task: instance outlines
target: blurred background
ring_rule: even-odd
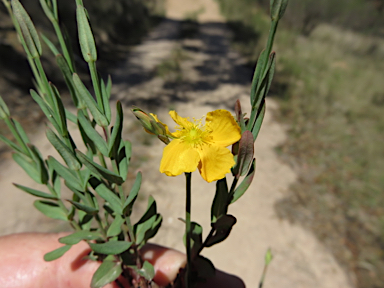
[[[356,287],[363,288],[384,287],[384,81],[384,0],[291,0],[278,30],[274,49],[277,53],[277,71],[269,96],[280,104],[274,115],[274,119],[282,124],[289,137],[275,149],[279,157],[297,173],[297,180],[282,199],[273,204],[278,216],[300,225],[311,231],[332,253],[340,265],[356,277]],[[99,51],[98,69],[106,74],[116,69],[134,47],[146,39],[148,32],[163,24],[169,12],[169,4],[164,0],[83,0],[89,12]],[[32,133],[38,131],[44,117],[26,91],[33,87],[32,76],[5,8],[0,3],[0,93],[16,118]],[[247,72],[240,75],[232,71],[238,83],[249,85],[256,60],[266,40],[269,23],[269,0],[216,0],[220,12],[232,34],[230,47],[242,55],[243,59],[235,68],[242,65]],[[160,77],[164,89],[171,89],[173,97],[180,99],[188,89],[197,88],[188,84],[182,71],[189,68],[181,64],[189,60],[185,47],[175,46],[167,58],[160,61],[151,71],[147,79],[131,77],[131,84]],[[177,23],[179,31],[176,36],[169,31],[171,39],[193,39],[199,37],[199,21],[208,8],[203,5],[185,14]],[[48,37],[53,33],[37,1],[22,1],[38,29]],[[61,21],[73,39],[77,38],[74,24],[74,1],[58,1]],[[59,87],[65,85],[55,66],[55,59],[46,53],[43,60],[51,80]],[[0,156],[4,161],[11,156],[5,145],[0,144]],[[78,70],[85,72],[87,68],[78,56]],[[4,125],[0,122],[0,134],[9,135]],[[79,46],[73,44],[74,53],[79,55]],[[201,49],[190,44],[189,50]],[[164,25],[165,29],[173,29],[171,25]],[[199,89],[207,83],[200,83]],[[150,106],[151,101],[143,102]]]

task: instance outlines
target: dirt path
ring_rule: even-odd
[[[242,59],[229,48],[229,32],[223,23],[216,3],[212,0],[168,0],[167,9],[170,20],[164,21],[150,34],[144,42],[133,50],[126,62],[114,71],[114,100],[119,99],[127,106],[137,105],[157,113],[162,120],[174,127],[167,113],[169,109],[176,109],[180,115],[198,117],[218,108],[232,109],[236,100],[240,99],[245,111],[249,111],[248,96],[252,71],[242,65]],[[331,255],[310,232],[277,218],[273,205],[283,197],[289,186],[296,178],[295,173],[278,159],[274,148],[286,138],[284,128],[272,119],[273,110],[278,109],[277,103],[268,98],[266,117],[256,145],[257,173],[251,188],[238,202],[230,207],[230,213],[236,216],[238,221],[229,237],[224,243],[206,250],[203,254],[211,259],[216,267],[242,277],[248,287],[256,287],[264,265],[264,254],[269,246],[274,255],[264,287],[293,287],[340,288],[353,287],[346,274]],[[134,142],[134,160],[143,172],[144,182],[142,189],[146,195],[153,195],[164,218],[163,226],[156,238],[156,242],[182,250],[183,224],[176,218],[183,217],[184,189],[184,177],[166,177],[158,172],[163,146],[154,139],[147,136],[134,123],[125,126],[126,137]],[[25,195],[12,186],[11,182],[21,183],[26,186],[36,187],[13,162],[8,161],[0,166],[0,181],[2,188],[0,235],[10,233],[26,231],[50,231],[66,229],[41,215],[32,208],[33,198]],[[193,174],[192,219],[202,224],[205,232],[209,231],[210,204],[214,195],[214,184],[206,184],[197,172]],[[193,38],[179,38],[184,25],[180,21],[190,13],[204,7],[203,12],[198,16],[201,23]],[[54,154],[41,132],[33,141],[47,154]],[[167,63],[177,64],[173,71],[158,72]],[[127,121],[134,121],[132,116],[127,115]]]

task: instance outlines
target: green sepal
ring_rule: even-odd
[[[27,13],[24,8],[18,0],[13,0],[11,2],[14,15],[20,27],[22,33],[21,37],[23,37],[29,53],[33,58],[41,57],[42,51],[41,44],[35,27],[32,21]]]
[[[48,262],[51,261],[55,260],[59,258],[65,254],[72,246],[73,245],[65,245],[50,252],[45,254],[44,256],[44,260]]]
[[[79,41],[83,57],[86,62],[95,62],[97,59],[97,54],[96,47],[93,35],[85,12],[85,8],[81,5],[77,5],[76,13],[77,17],[78,33],[79,37]]]
[[[271,20],[273,21],[277,21],[281,19],[284,14],[285,11],[288,3],[288,0],[271,0],[270,3],[270,8]]]
[[[48,217],[54,219],[66,221],[68,220],[66,214],[59,205],[53,202],[40,200],[36,200],[34,203],[35,208]]]
[[[237,161],[232,171],[233,171],[233,175],[237,178],[246,174],[253,159],[254,151],[254,138],[251,132],[247,130],[242,134],[240,141],[239,142],[239,149],[237,157]]]
[[[237,100],[235,104],[235,111],[237,123],[238,123],[241,129],[241,133],[242,133],[246,130],[246,126],[243,113],[242,112],[241,104],[239,100]]]
[[[91,283],[91,288],[101,288],[110,283],[114,281],[120,276],[123,271],[121,265],[121,263],[113,261],[107,258],[106,258],[93,275]]]
[[[91,170],[94,175],[98,177],[103,178],[112,183],[114,183],[118,185],[121,185],[124,181],[120,176],[116,174],[96,163],[92,161],[84,154],[78,150],[76,150],[76,155],[81,162],[89,169]]]
[[[100,232],[94,231],[80,230],[82,231],[77,231],[67,236],[59,238],[59,242],[63,244],[70,245],[74,245],[78,243],[83,240],[93,240],[102,239],[102,236]]]
[[[21,190],[34,196],[43,198],[47,199],[58,200],[58,199],[56,196],[49,194],[48,193],[37,190],[17,184],[12,184]]]

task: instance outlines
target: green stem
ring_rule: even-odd
[[[75,72],[75,71],[72,59],[69,52],[60,28],[58,23],[57,20],[51,21],[57,36],[62,50],[65,58],[66,59],[72,73]]]
[[[186,235],[186,251],[187,256],[186,277],[186,288],[190,287],[191,278],[190,280],[191,274],[191,173],[189,172],[190,173],[185,173],[186,181],[186,215],[185,213],[186,229],[185,231]]]
[[[92,82],[96,96],[97,102],[99,107],[102,112],[103,114],[104,112],[104,107],[101,93],[99,77],[98,76],[96,68],[96,63],[93,61],[92,61],[88,63],[91,76]]]

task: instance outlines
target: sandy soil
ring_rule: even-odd
[[[112,76],[114,80],[113,100],[120,99],[125,106],[137,105],[157,113],[162,120],[174,127],[167,113],[169,109],[176,109],[180,115],[198,118],[210,111],[221,108],[232,110],[236,99],[240,99],[245,111],[249,110],[248,95],[252,72],[243,65],[243,59],[229,47],[230,33],[223,23],[216,2],[209,0],[192,1],[168,0],[167,9],[170,20],[164,21],[153,31],[142,44],[134,48],[126,62],[116,68]],[[284,127],[273,120],[273,111],[279,107],[274,100],[268,98],[266,118],[256,144],[257,174],[249,190],[240,200],[230,207],[230,211],[238,220],[229,238],[223,243],[206,250],[203,254],[211,259],[218,268],[240,276],[248,287],[256,287],[264,265],[264,254],[270,246],[274,255],[264,287],[293,287],[340,288],[353,287],[351,279],[341,268],[331,254],[319,242],[312,233],[278,218],[273,205],[282,198],[296,178],[292,169],[280,161],[273,149],[286,138]],[[184,177],[167,177],[157,172],[162,154],[163,145],[155,139],[145,138],[134,123],[125,126],[126,137],[134,142],[134,160],[143,172],[144,178],[142,190],[145,195],[153,195],[158,203],[158,209],[164,218],[163,227],[153,241],[182,250],[183,224],[176,218],[183,217],[184,193]],[[24,194],[11,185],[12,181],[26,186],[38,188],[14,162],[8,160],[1,164],[0,176],[2,200],[0,204],[0,235],[25,231],[51,231],[67,229],[64,225],[40,215],[32,206],[34,198]],[[215,190],[214,184],[206,184],[197,172],[193,174],[192,219],[202,224],[205,232],[209,231],[210,206]],[[184,55],[180,65],[181,80],[175,83],[164,77],[156,77],[156,68],[166,59],[172,59],[175,49]],[[179,38],[181,22],[189,13],[203,8],[203,12],[199,16],[199,30],[194,38]],[[54,154],[43,134],[43,126],[40,132],[32,136],[36,145],[47,155]],[[134,121],[132,115],[127,115],[127,121]]]

